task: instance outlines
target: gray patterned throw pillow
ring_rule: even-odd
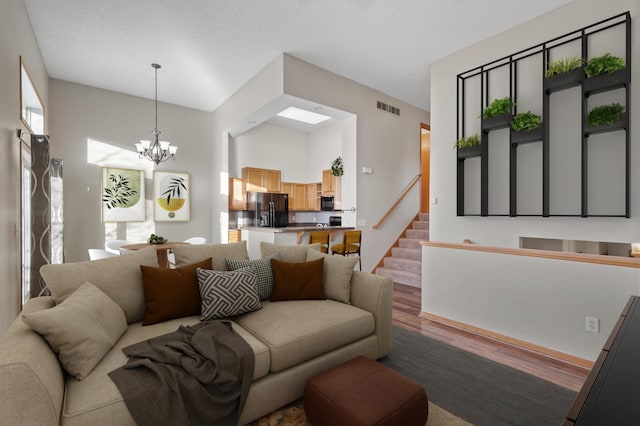
[[[226,265],[229,270],[237,270],[241,268],[245,268],[250,266],[254,267],[257,274],[257,288],[259,296],[261,300],[269,300],[271,296],[274,286],[273,276],[271,263],[271,259],[275,259],[280,260],[280,255],[278,253],[265,257],[261,259],[252,260],[236,259],[226,259]]]
[[[261,305],[256,286],[256,275],[255,268],[250,267],[232,271],[216,271],[197,268],[197,275],[202,303],[200,320],[204,321],[219,318],[229,317],[260,309]]]

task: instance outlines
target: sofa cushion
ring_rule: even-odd
[[[30,313],[23,313],[22,317],[24,322],[37,332],[42,335],[57,354],[63,368],[70,374],[79,380],[85,378],[95,367],[121,336],[128,327],[123,310],[103,292],[92,284],[87,281],[60,304],[48,309]]]
[[[272,259],[272,265],[274,280],[274,288],[270,300],[275,301],[299,300],[312,299],[325,299],[323,288],[323,259],[319,259],[309,262],[284,262],[276,259]]]
[[[144,313],[144,299],[142,275],[139,265],[158,266],[156,246],[147,248],[100,260],[57,264],[49,264],[41,267],[40,272],[50,291],[56,304],[60,303],[69,296],[86,281],[90,282],[100,289],[122,308],[126,316],[128,324],[142,320]]]
[[[204,321],[219,318],[225,318],[260,309],[261,305],[256,286],[256,272],[253,266],[233,271],[215,271],[198,268],[197,273],[202,303],[200,319]]]
[[[261,300],[268,300],[271,296],[274,287],[272,266],[271,265],[271,258],[280,259],[280,253],[276,253],[265,258],[252,260],[238,259],[226,259],[227,268],[232,271],[250,266],[255,268],[257,276],[257,288],[259,296]]]
[[[175,258],[176,267],[182,267],[205,260],[212,257],[213,266],[213,270],[223,271],[227,270],[225,259],[249,259],[246,243],[246,241],[240,241],[240,242],[224,244],[209,244],[195,245],[183,244],[175,245],[173,249]]]
[[[323,281],[325,294],[328,298],[346,303],[350,303],[351,280],[355,266],[358,262],[358,257],[349,257],[324,254],[315,250],[308,249],[307,256],[307,261],[322,258],[324,259],[324,268]]]
[[[183,267],[173,269],[152,267],[141,265],[143,280],[145,307],[143,325],[148,325],[169,319],[200,314],[201,306],[201,300],[196,269],[200,268],[211,269],[212,265],[211,257],[204,261]]]
[[[82,382],[69,378],[66,383],[65,396],[60,423],[66,426],[82,426],[96,424],[106,424],[105,419],[111,424],[116,425],[135,424],[127,409],[120,393],[115,385],[108,376],[109,372],[125,364],[127,359],[121,350],[127,346],[154,337],[175,331],[181,325],[192,325],[198,322],[198,316],[190,316],[171,320],[143,327],[140,322],[131,324],[122,337],[90,374]],[[265,345],[237,324],[232,323],[233,329],[254,349],[255,363],[253,381],[268,374],[270,361],[269,352]]]
[[[302,300],[298,301],[278,302],[265,301],[261,310],[237,317],[233,320],[258,338],[269,348],[271,356],[271,371],[275,372],[283,370],[368,336],[374,332],[374,318],[371,313],[347,304],[331,300]]]
[[[265,257],[280,253],[280,260],[287,262],[305,262],[307,255],[307,249],[310,248],[320,251],[321,244],[319,243],[307,245],[288,245],[278,244],[261,241],[260,246],[261,257]]]

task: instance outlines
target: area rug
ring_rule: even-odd
[[[466,426],[471,424],[479,426],[541,426],[561,424],[576,394],[572,391],[547,381],[405,329],[393,326],[393,351],[379,362],[420,383],[425,389],[429,399],[429,414],[427,426]],[[252,423],[251,426],[310,426],[304,414],[303,401],[299,400]]]
[[[313,426],[309,422],[305,415],[303,405],[303,401],[299,400],[256,421],[250,424],[250,426]],[[427,422],[425,426],[469,426],[472,425],[430,402],[429,403],[429,413]]]
[[[557,425],[561,424],[576,395],[573,391],[544,380],[402,328],[393,326],[393,350],[388,356],[380,360],[381,363],[407,376],[425,387],[429,400],[440,407],[475,425],[484,426],[516,425],[520,426]]]

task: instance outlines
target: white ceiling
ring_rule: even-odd
[[[161,64],[158,76],[158,96],[161,101],[208,111],[214,110],[281,53],[286,53],[359,82],[421,108],[429,110],[429,67],[431,63],[456,51],[535,17],[571,1],[566,0],[192,0],[24,0],[50,77],[152,99],[154,94],[152,61]]]

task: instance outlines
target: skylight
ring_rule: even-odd
[[[277,114],[278,116],[287,118],[303,122],[314,125],[325,121],[330,119],[331,117],[321,114],[309,111],[294,107],[290,107]]]

